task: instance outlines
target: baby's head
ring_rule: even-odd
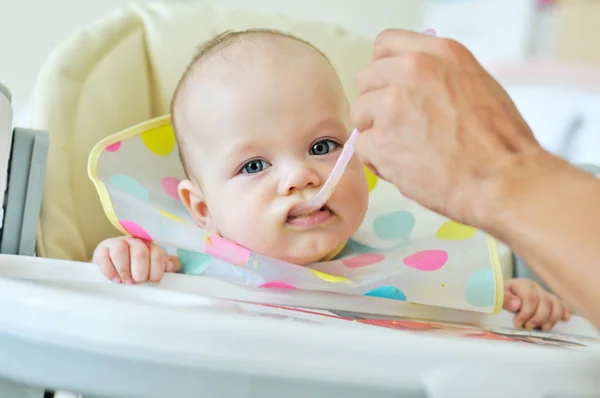
[[[356,157],[352,159],[332,196],[325,207],[316,213],[295,218],[288,215],[293,207],[313,197],[325,182],[352,130],[348,104],[339,78],[325,55],[308,43],[278,31],[252,30],[222,34],[204,45],[182,78],[173,98],[171,113],[182,161],[189,179],[179,185],[180,198],[201,228],[260,253],[296,264],[304,265],[325,259],[341,249],[349,237],[360,227],[367,209],[368,191],[363,167]]]

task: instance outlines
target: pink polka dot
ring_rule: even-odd
[[[366,254],[361,254],[354,257],[341,260],[344,265],[348,268],[357,268],[366,266],[374,264],[384,260],[385,256],[379,253],[364,253]]]
[[[404,258],[403,263],[409,267],[424,271],[433,271],[438,269],[445,265],[448,259],[448,254],[443,250],[426,250],[414,254]]]
[[[140,226],[133,221],[125,220],[118,221],[122,227],[130,234],[135,237],[147,241],[151,242],[153,240],[147,232]]]
[[[284,282],[267,282],[267,283],[260,285],[259,288],[272,288],[291,289],[297,289],[297,288],[291,285]]]
[[[123,141],[119,141],[117,142],[112,144],[106,147],[105,150],[109,152],[115,152],[119,150],[121,146],[122,142]]]
[[[165,193],[170,196],[176,200],[179,200],[178,186],[180,182],[180,180],[176,178],[172,177],[166,177],[161,180],[162,187]]]

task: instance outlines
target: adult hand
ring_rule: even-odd
[[[357,155],[375,174],[392,183],[406,196],[437,212],[456,220],[477,226],[482,223],[476,200],[482,200],[481,185],[507,165],[519,161],[520,157],[535,154],[541,150],[531,131],[504,90],[482,67],[465,47],[456,41],[399,29],[383,31],[376,39],[371,62],[357,75],[356,84],[359,95],[351,107],[351,118],[361,134],[357,142]]]
[[[358,157],[377,174],[395,185],[406,196],[433,210],[457,221],[477,227],[501,240],[519,254],[559,297],[600,327],[600,290],[596,287],[600,279],[600,250],[598,246],[600,218],[600,181],[543,150],[505,91],[480,65],[466,48],[455,41],[402,30],[387,30],[380,34],[375,42],[372,60],[357,76],[358,97],[351,107],[351,118],[361,133],[356,145]]]

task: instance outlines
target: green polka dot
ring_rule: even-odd
[[[115,174],[110,177],[109,181],[109,185],[126,193],[142,201],[147,202],[149,201],[149,194],[145,187],[136,180],[128,175],[122,174]]]
[[[373,223],[374,233],[381,239],[387,240],[398,239],[407,239],[415,225],[415,219],[411,212],[405,211],[395,211],[390,213],[382,214],[376,218]]]
[[[181,273],[189,275],[199,275],[203,273],[206,269],[212,257],[206,254],[202,253],[194,252],[183,249],[177,249],[177,255],[180,261],[181,265]]]

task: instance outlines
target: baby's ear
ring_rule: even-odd
[[[178,186],[178,191],[180,199],[183,204],[199,226],[207,232],[207,233],[214,234],[218,233],[207,207],[203,194],[200,188],[190,180],[182,180]]]

